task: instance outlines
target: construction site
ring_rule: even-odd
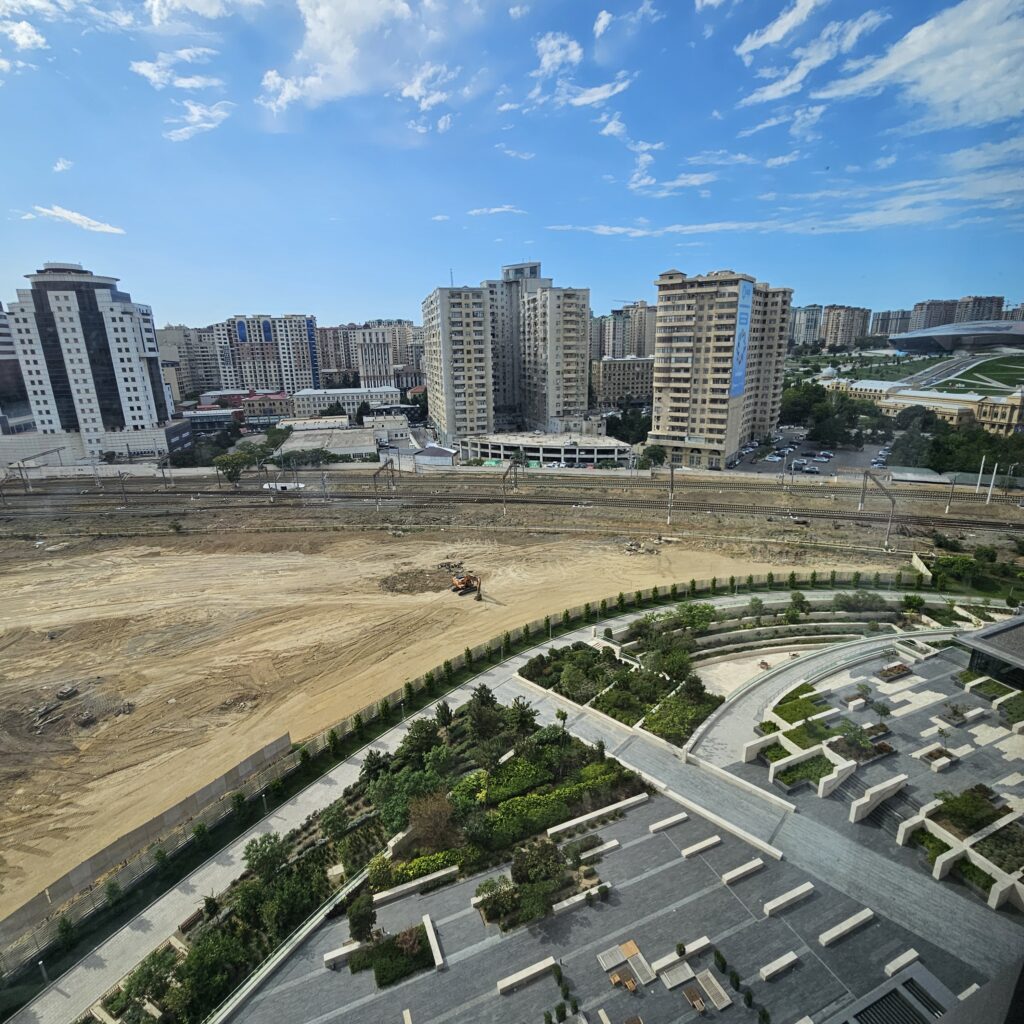
[[[891,569],[908,563],[913,551],[928,551],[936,528],[990,545],[1022,532],[1024,519],[1013,498],[919,487],[863,495],[858,484],[783,487],[759,481],[729,485],[711,478],[663,479],[536,478],[445,473],[416,476],[353,471],[297,475],[307,486],[287,494],[267,493],[255,477],[234,487],[206,477],[35,480],[6,485],[0,516],[0,563],[5,581],[0,684],[0,785],[7,796],[0,811],[0,916],[5,916],[106,844],[170,807],[285,732],[299,742],[471,646],[532,619],[622,591],[698,578],[730,578],[800,568]]]

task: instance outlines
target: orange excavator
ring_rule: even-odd
[[[460,595],[464,595],[476,592],[480,586],[480,577],[467,572],[460,575],[453,575],[451,590]]]

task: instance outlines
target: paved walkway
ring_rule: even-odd
[[[473,686],[484,681],[505,703],[522,694],[538,708],[543,724],[554,722],[556,709],[569,711],[568,727],[580,738],[592,742],[603,739],[609,754],[667,784],[670,788],[760,838],[771,841],[811,873],[838,885],[836,863],[848,866],[854,882],[864,878],[876,905],[879,901],[878,880],[901,882],[891,891],[913,893],[913,899],[886,900],[880,910],[907,927],[930,936],[940,946],[948,930],[951,951],[966,957],[964,938],[979,935],[977,949],[987,949],[992,957],[1001,948],[1020,948],[1021,930],[975,902],[961,897],[951,904],[952,893],[936,899],[939,887],[924,875],[895,864],[883,871],[886,858],[879,857],[875,875],[857,867],[865,852],[859,844],[803,817],[795,826],[793,815],[779,810],[776,804],[711,773],[683,762],[681,754],[656,738],[644,735],[597,712],[518,680],[514,673],[534,654],[551,646],[546,642],[534,650],[513,656],[444,697],[454,708],[468,700]],[[271,831],[285,833],[340,797],[343,789],[357,779],[364,752],[360,751],[299,793],[149,906],[10,1019],[9,1024],[67,1024],[86,1012],[88,1007],[174,932],[180,922],[197,909],[205,895],[222,891],[243,871],[242,850],[252,837]],[[409,720],[434,714],[430,705],[372,742],[371,747],[393,751],[403,739]],[[592,636],[590,625],[557,638],[559,647]],[[745,594],[715,599],[717,607],[734,607],[747,604]],[[645,613],[633,612],[600,623],[616,628]]]

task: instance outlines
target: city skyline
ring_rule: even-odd
[[[314,34],[294,8],[152,0],[136,14],[108,4],[0,3],[0,69],[9,127],[20,154],[0,174],[8,204],[0,266],[8,302],[29,272],[49,261],[74,262],[124,276],[152,305],[157,323],[210,324],[236,313],[313,313],[322,326],[389,316],[418,320],[419,302],[436,286],[477,282],[477,268],[540,259],[553,278],[590,290],[595,313],[655,297],[654,278],[671,267],[693,276],[720,268],[758,268],[767,280],[791,283],[795,302],[902,309],[931,296],[999,293],[1020,302],[1014,257],[1021,220],[1022,93],[1012,85],[1024,43],[1024,17],[1014,0],[919,3],[912,10],[833,0],[735,4],[644,2],[517,4],[489,2],[303,5]]]

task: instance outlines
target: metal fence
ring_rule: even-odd
[[[258,798],[277,780],[285,777],[301,765],[303,749],[315,757],[331,745],[333,736],[342,740],[353,733],[357,717],[366,725],[378,719],[383,701],[392,709],[404,702],[409,685],[415,693],[427,687],[427,676],[432,674],[434,692],[450,689],[449,679],[468,663],[465,651],[363,709],[322,730],[273,763],[260,770],[153,843],[112,872],[94,880],[79,895],[54,911],[47,920],[23,933],[0,952],[0,977],[8,976],[39,956],[56,941],[61,917],[77,924],[108,904],[106,889],[112,881],[120,892],[127,892],[154,871],[162,858],[157,851],[172,855],[194,840],[194,829],[200,822],[210,829],[233,812],[235,793],[242,793],[248,801]],[[659,604],[694,597],[726,596],[769,587],[769,574],[755,574],[742,577],[680,581],[673,587],[652,587],[610,595],[606,598],[565,609],[562,614],[535,620],[469,649],[472,664],[501,660],[503,653],[527,637],[542,643],[567,624],[573,628],[648,607],[654,610]],[[913,584],[917,574],[910,572],[794,573],[771,577],[773,589],[824,587],[888,587]]]

